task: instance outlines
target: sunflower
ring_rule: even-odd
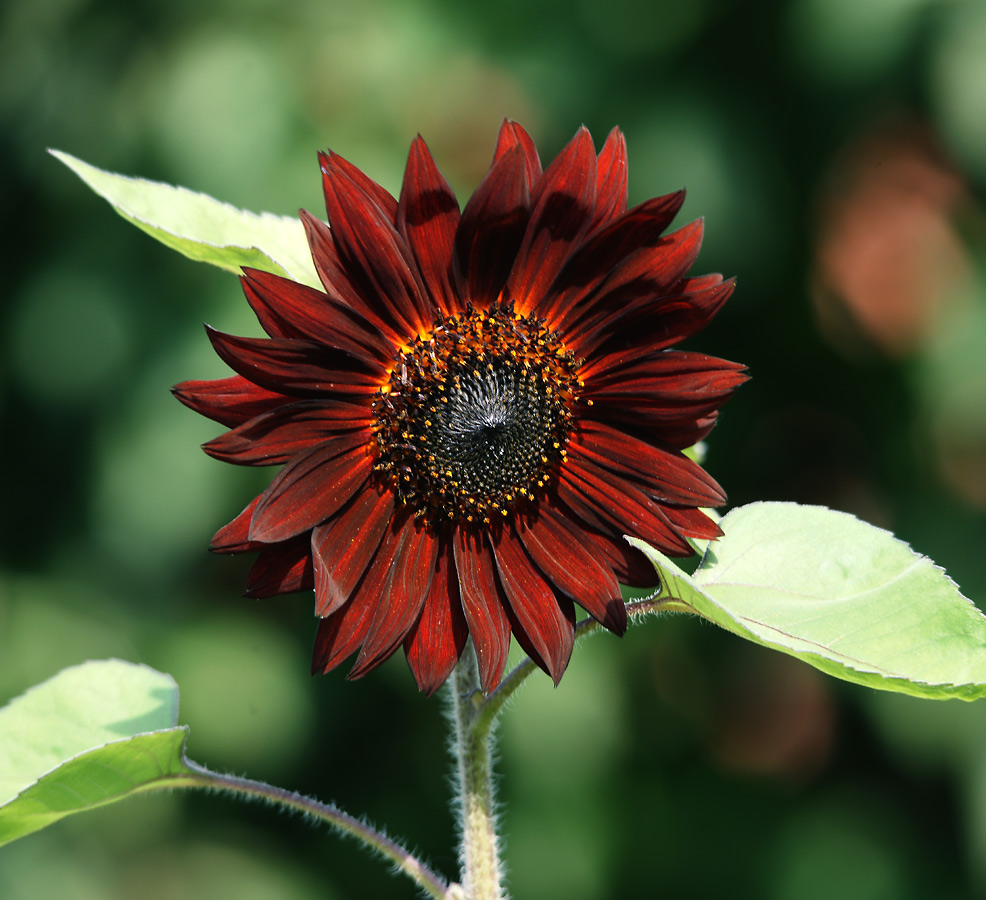
[[[725,493],[705,471],[681,452],[709,434],[720,407],[746,377],[740,364],[669,348],[704,327],[726,301],[734,284],[718,275],[688,277],[702,240],[701,220],[664,235],[684,198],[684,191],[654,198],[628,210],[625,138],[614,128],[598,155],[584,127],[544,171],[530,135],[509,120],[501,127],[491,167],[463,211],[420,136],[412,143],[399,200],[334,152],[319,154],[328,222],[301,212],[322,290],[250,268],[240,278],[247,299],[269,339],[243,338],[207,328],[210,341],[236,375],[219,380],[185,382],[173,390],[185,405],[231,429],[203,446],[212,457],[240,465],[283,465],[269,487],[214,536],[210,548],[221,553],[260,552],[247,578],[247,596],[263,597],[314,588],[318,621],[312,672],[329,671],[359,651],[349,678],[367,674],[402,646],[419,688],[430,694],[446,680],[471,637],[484,691],[495,689],[504,670],[511,637],[558,683],[574,648],[575,603],[616,635],[628,622],[619,584],[653,585],[654,571],[623,536],[635,536],[671,555],[690,555],[689,538],[712,539],[721,531],[700,509],[723,504]]]

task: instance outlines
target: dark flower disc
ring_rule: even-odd
[[[574,363],[558,337],[538,318],[516,314],[508,306],[494,306],[486,311],[469,308],[463,313],[438,321],[426,339],[416,338],[411,349],[399,352],[390,377],[373,404],[380,459],[375,468],[387,474],[386,484],[396,491],[402,502],[433,526],[475,523],[491,524],[491,517],[506,516],[524,501],[540,493],[566,452],[563,448],[573,427],[579,386]]]
[[[653,584],[653,571],[623,535],[637,536],[670,555],[689,555],[688,538],[714,539],[720,530],[701,510],[726,500],[716,482],[681,452],[710,433],[722,404],[746,378],[742,365],[670,347],[704,328],[729,296],[734,284],[717,276],[688,276],[701,242],[701,222],[664,234],[684,198],[681,191],[626,209],[626,142],[615,128],[598,156],[584,127],[545,171],[524,129],[508,121],[501,129],[491,168],[463,211],[420,137],[413,142],[399,200],[334,153],[320,155],[328,223],[302,213],[322,291],[258,270],[244,270],[243,288],[269,339],[238,338],[208,329],[215,349],[237,374],[217,381],[185,382],[174,389],[181,402],[232,429],[204,446],[211,456],[242,465],[283,465],[269,487],[212,539],[215,552],[257,552],[246,593],[261,597],[314,588],[319,619],[312,671],[325,672],[358,653],[350,678],[368,673],[402,646],[419,687],[430,694],[446,680],[469,638],[474,642],[484,691],[497,687],[512,637],[558,683],[572,654],[576,603],[617,635],[627,626],[619,584]]]

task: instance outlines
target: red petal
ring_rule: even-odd
[[[245,596],[259,598],[312,589],[314,582],[313,570],[309,540],[304,536],[261,551],[247,577]]]
[[[524,165],[528,186],[531,190],[542,176],[542,166],[533,140],[523,127],[516,123],[509,120],[504,120],[499,131],[494,156],[494,163],[514,147],[518,147],[524,159]]]
[[[600,422],[584,420],[569,444],[569,456],[576,454],[580,464],[590,462],[635,481],[650,496],[659,502],[693,507],[722,505],[726,499],[724,492],[711,476],[695,462],[681,454],[656,447]]]
[[[660,435],[663,427],[671,431],[708,421],[710,428],[717,411],[748,377],[743,366],[702,354],[673,351],[660,351],[652,357],[627,366],[613,366],[602,376],[585,375],[584,397],[593,401],[592,416],[611,421],[624,421],[636,426],[643,424],[655,428]]]
[[[358,315],[383,336],[385,343],[397,349],[406,339],[407,335],[394,329],[390,312],[384,311],[385,321],[377,310],[378,303],[369,304],[347,273],[339,256],[332,233],[326,224],[302,209],[300,213],[311,249],[314,265],[327,294]]]
[[[625,534],[641,538],[669,555],[688,556],[693,552],[687,542],[672,526],[658,505],[647,497],[638,487],[617,475],[586,460],[578,459],[575,453],[570,452],[565,464],[561,470],[558,488],[559,497],[579,515],[593,522],[593,517],[601,519],[605,530],[617,536]]]
[[[567,338],[585,355],[591,357],[590,370],[609,365],[608,356],[612,353],[620,363],[652,354],[683,340],[705,327],[719,311],[734,289],[734,280],[722,281],[721,275],[684,279],[675,286],[672,292],[650,290],[646,282],[631,284],[607,297],[606,304],[596,307],[590,315],[568,329]]]
[[[246,268],[241,281],[246,297],[265,331],[272,337],[311,340],[346,352],[373,367],[392,357],[393,349],[377,330],[369,327],[351,310],[338,300],[320,291],[267,272]]]
[[[391,491],[381,492],[368,488],[360,492],[348,508],[324,525],[318,526],[312,531],[311,546],[315,570],[316,616],[323,617],[331,615],[347,601],[376,553],[394,512],[394,497]]]
[[[549,318],[553,326],[567,333],[575,323],[594,309],[593,303],[584,303],[623,261],[642,249],[659,245],[663,233],[677,213],[684,199],[684,190],[649,200],[616,219],[604,224],[576,249],[557,277],[550,297],[538,312]],[[577,307],[578,313],[569,312]]]
[[[498,685],[505,667],[510,645],[510,627],[504,608],[507,602],[495,573],[490,551],[485,544],[482,532],[456,528],[453,534],[453,548],[463,610],[476,651],[482,690],[487,694]]]
[[[217,459],[241,465],[270,465],[279,464],[340,432],[368,429],[371,424],[366,407],[341,401],[313,400],[285,404],[270,412],[256,417],[243,425],[203,445],[205,452]],[[367,440],[373,440],[367,432]]]
[[[655,288],[670,286],[680,280],[693,265],[700,251],[704,230],[704,219],[699,219],[685,225],[658,241],[656,246],[643,248],[627,257],[625,261],[611,273],[600,291],[602,297],[626,284],[640,280],[646,281],[653,293]]]
[[[508,290],[518,312],[525,314],[537,308],[547,295],[553,280],[591,224],[596,194],[596,155],[589,132],[583,126],[545,172],[532,195],[532,209],[529,222],[513,268],[507,283]]]
[[[453,274],[458,295],[464,301],[470,301],[479,306],[486,306],[497,299],[513,266],[529,215],[530,198],[525,157],[520,146],[515,146],[495,161],[491,168],[464,208],[455,236],[453,260]]]
[[[413,518],[409,518],[401,528],[390,572],[359,656],[348,677],[353,679],[361,677],[387,659],[404,640],[417,620],[430,589],[437,559],[438,542],[429,529]]]
[[[382,376],[344,353],[308,341],[281,339],[263,339],[240,337],[226,334],[206,326],[207,333],[217,353],[231,368],[263,387],[298,396],[321,396],[327,393],[335,393],[365,395],[375,393],[382,381]]]
[[[617,216],[622,215],[626,210],[628,195],[627,151],[625,138],[618,128],[613,128],[609,134],[597,161],[597,178],[596,201],[592,224],[594,228]]]
[[[689,537],[707,540],[712,540],[722,536],[723,532],[719,525],[701,509],[693,508],[665,507],[665,513],[673,525],[683,534]]]
[[[423,283],[436,310],[443,316],[459,311],[460,305],[451,280],[452,257],[455,234],[460,217],[459,206],[453,191],[435,163],[424,141],[418,135],[412,144],[405,173],[397,214],[397,228],[415,260]]]
[[[418,282],[410,253],[397,232],[392,219],[387,217],[363,190],[327,157],[322,157],[324,191],[331,231],[339,258],[349,278],[367,302],[384,318],[394,323],[398,332],[408,339],[429,329],[433,323],[434,315],[429,303],[423,296],[423,286]]]
[[[430,696],[446,681],[458,661],[469,635],[468,626],[462,610],[458,581],[453,566],[451,545],[443,543],[440,548],[432,582],[418,621],[405,639],[404,647],[408,663],[421,691]]]
[[[701,418],[688,421],[669,422],[657,416],[652,416],[645,412],[640,417],[636,425],[637,429],[646,436],[651,435],[657,440],[677,450],[685,450],[705,439],[713,429],[717,421],[718,413],[712,413]]]
[[[504,529],[499,539],[494,541],[494,555],[500,581],[520,628],[513,631],[519,642],[524,635],[535,651],[534,660],[540,662],[557,686],[570,659],[574,643],[574,610],[570,601],[562,602],[532,564],[522,545],[511,531]]]
[[[352,600],[332,615],[319,621],[313,651],[312,674],[326,673],[354,654],[361,644],[368,629],[377,598],[373,590],[374,584],[369,584],[366,590],[357,591]],[[385,574],[381,567],[380,575]]]
[[[282,541],[301,533],[328,519],[344,505],[369,476],[373,462],[367,435],[359,433],[336,437],[291,460],[278,475],[260,498],[250,527],[249,538],[269,543]]]
[[[327,672],[353,654],[365,639],[391,569],[395,550],[397,533],[392,529],[388,529],[383,541],[367,571],[347,603],[331,615],[320,620],[313,654],[312,673]]]
[[[720,406],[747,378],[745,366],[730,361],[693,352],[664,350],[656,353],[650,358],[627,365],[614,365],[601,373],[599,369],[581,374],[587,374],[584,396],[593,398],[594,402],[615,401],[630,405],[640,402],[660,406],[672,411],[686,407],[713,408]]]
[[[253,514],[259,500],[259,495],[232,521],[218,530],[210,541],[209,550],[218,553],[235,553],[248,552],[261,548],[265,544],[249,541],[249,529]]]
[[[394,197],[380,185],[343,157],[329,150],[329,153],[319,153],[318,158],[323,170],[327,164],[331,164],[338,169],[367,194],[372,201],[377,205],[387,220],[392,224],[396,221],[398,205]]]
[[[172,388],[172,392],[180,402],[195,411],[228,427],[235,427],[292,399],[282,394],[267,390],[249,381],[239,374],[225,379],[183,382]]]
[[[639,549],[631,546],[621,535],[615,538],[601,532],[586,530],[584,536],[586,544],[593,546],[612,568],[621,583],[637,587],[649,587],[657,584],[658,580],[653,566]]]
[[[586,543],[584,531],[543,502],[536,518],[518,517],[515,528],[533,562],[552,582],[559,591],[579,603],[595,618],[616,634],[623,634],[626,629],[626,613],[619,585],[611,567],[592,545]]]

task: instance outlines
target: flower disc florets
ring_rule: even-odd
[[[503,516],[542,489],[565,454],[564,446],[571,431],[580,386],[573,357],[541,318],[516,314],[509,306],[497,305],[488,310],[472,310],[437,321],[433,331],[398,353],[394,367],[374,403],[380,459],[377,469],[390,480],[402,501],[426,521],[489,521]]]

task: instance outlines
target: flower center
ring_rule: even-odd
[[[556,335],[537,317],[518,315],[505,305],[485,310],[473,310],[438,321],[431,334],[398,353],[388,381],[380,389],[373,405],[380,458],[376,467],[415,514],[436,521],[490,522],[494,515],[506,516],[517,503],[534,498],[565,454],[564,445],[572,429],[579,387],[575,362]]]

